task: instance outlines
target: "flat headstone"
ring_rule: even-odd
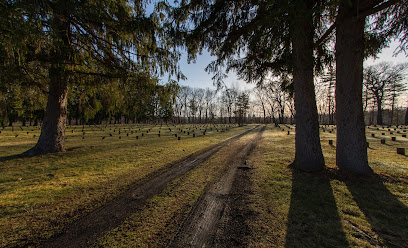
[[[397,154],[404,155],[405,155],[405,148],[397,148]]]

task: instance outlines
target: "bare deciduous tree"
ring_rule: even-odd
[[[382,126],[383,122],[383,105],[386,100],[390,101],[391,105],[391,124],[392,124],[395,102],[397,98],[405,89],[404,79],[405,77],[405,72],[407,68],[407,64],[399,64],[393,67],[392,63],[383,62],[378,64],[367,67],[364,71],[364,86],[369,94],[375,99],[377,107],[377,124]]]

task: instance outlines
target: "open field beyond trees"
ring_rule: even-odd
[[[102,247],[176,247],[185,227],[217,183],[228,180],[224,178],[231,170],[230,192],[224,196],[221,223],[213,223],[222,233],[215,233],[207,245],[223,247],[239,246],[246,247],[384,247],[408,247],[408,156],[396,154],[396,148],[408,148],[407,127],[370,126],[366,128],[369,162],[375,173],[368,176],[358,176],[339,171],[335,166],[336,126],[320,126],[321,143],[327,167],[323,172],[307,173],[292,170],[288,166],[294,159],[294,125],[268,125],[264,130],[260,124],[240,127],[233,125],[137,125],[69,126],[66,131],[66,152],[32,157],[17,156],[34,145],[40,132],[37,127],[7,127],[0,132],[0,247],[9,247],[49,245],[47,239],[70,228],[86,216],[122,195],[130,188],[137,187],[169,171],[184,160],[199,158],[200,151],[224,142],[207,156],[164,184],[159,192],[144,198],[133,196],[133,201],[144,201],[119,224],[110,230],[98,234],[89,246]],[[381,139],[385,139],[385,144],[381,144]]]

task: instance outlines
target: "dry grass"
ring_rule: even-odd
[[[321,131],[322,148],[326,160],[327,170],[317,173],[302,173],[288,168],[294,157],[294,128],[288,136],[286,126],[285,131],[268,126],[261,142],[254,151],[249,161],[254,168],[251,172],[252,192],[249,196],[249,211],[255,214],[246,220],[252,234],[247,238],[249,247],[408,247],[408,157],[396,154],[396,147],[407,147],[408,139],[398,136],[396,141],[392,141],[389,133],[382,135],[384,131],[371,127],[366,130],[370,147],[368,151],[370,164],[375,171],[375,175],[363,177],[340,172],[335,165],[335,127],[326,128],[326,132]],[[233,128],[227,132],[213,130],[194,138],[178,131],[182,138],[179,142],[166,128],[162,127],[160,139],[158,135],[159,127],[141,126],[132,128],[139,133],[139,139],[135,140],[136,133],[126,135],[122,129],[122,139],[118,138],[118,130],[92,131],[88,129],[84,140],[78,126],[67,140],[68,152],[30,158],[6,157],[17,154],[30,147],[32,137],[25,137],[22,133],[16,138],[8,129],[0,134],[0,145],[0,155],[4,157],[0,167],[0,224],[1,246],[19,246],[48,237],[64,226],[112,198],[133,183],[142,181],[152,172],[165,169],[164,165],[206,147],[224,140],[250,128]],[[163,192],[149,200],[146,208],[136,213],[122,225],[101,239],[95,246],[107,247],[164,247],[174,235],[185,217],[209,184],[217,180],[235,146],[226,146],[209,160],[171,183]],[[140,138],[140,132],[151,129],[147,137]],[[240,139],[237,144],[248,141],[251,134]],[[380,136],[386,136],[387,144],[380,144]],[[327,143],[330,139],[334,141],[333,147]]]
[[[30,133],[25,137],[27,131],[15,128],[14,132],[7,129],[0,134],[0,145],[4,142],[9,145],[0,147],[1,160],[0,169],[0,246],[21,246],[25,244],[36,244],[41,240],[49,237],[57,231],[81,216],[91,211],[126,189],[129,185],[145,179],[154,171],[165,169],[165,165],[214,144],[241,133],[250,127],[232,128],[224,132],[217,132],[214,126],[212,131],[208,130],[204,137],[199,131],[199,126],[195,131],[196,137],[182,133],[172,126],[172,133],[165,127],[144,125],[131,127],[125,126],[112,126],[101,129],[94,126],[84,128],[86,138],[82,139],[82,125],[67,129],[67,152],[34,157],[17,157],[13,156],[24,151],[35,143]],[[177,140],[173,135],[176,131],[181,140]],[[185,130],[193,128],[189,126],[179,127]],[[119,140],[119,128],[122,128]],[[161,136],[157,137],[160,129]],[[139,139],[134,138],[138,135]]]
[[[251,247],[385,247],[408,247],[408,179],[407,175],[408,163],[408,157],[396,154],[396,147],[407,147],[407,140],[398,141],[385,146],[374,142],[370,137],[369,161],[376,174],[368,177],[357,176],[341,172],[335,167],[335,147],[328,144],[329,139],[335,140],[335,133],[321,132],[322,146],[328,167],[325,171],[317,173],[304,173],[292,170],[288,168],[294,156],[294,137],[276,128],[269,128],[264,134],[264,140],[252,156],[251,163],[255,164],[255,169],[252,176],[253,182],[253,195],[249,197],[253,203],[250,207],[256,216],[248,221],[252,233],[249,243]],[[369,128],[368,135],[375,131]]]
[[[254,137],[255,133],[243,137],[229,145],[221,149],[207,161],[197,167],[171,183],[163,192],[149,200],[146,208],[130,217],[124,224],[112,231],[98,242],[94,247],[165,247],[175,235],[189,212],[199,198],[203,193],[208,185],[217,180],[235,153],[236,149],[244,144]]]

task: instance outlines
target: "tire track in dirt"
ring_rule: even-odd
[[[227,166],[226,170],[221,176],[218,181],[212,184],[200,199],[187,218],[175,237],[169,245],[170,248],[193,247],[232,247],[229,245],[238,246],[225,241],[225,238],[221,238],[226,231],[228,223],[231,217],[229,213],[230,205],[232,201],[231,194],[233,184],[236,185],[235,181],[237,176],[238,170],[243,171],[252,169],[244,164],[245,162],[261,138],[266,126],[264,126],[250,142],[238,148]]]
[[[62,247],[66,248],[73,247],[86,247],[91,245],[100,237],[105,233],[120,225],[127,218],[132,214],[144,207],[148,199],[164,190],[168,184],[208,159],[224,146],[246,135],[259,126],[255,127],[229,139],[198,152],[171,164],[165,171],[156,172],[149,176],[147,180],[142,184],[138,183],[133,185],[126,191],[111,201],[107,203],[80,219],[62,232],[53,236],[42,244],[41,247],[50,247],[55,248]]]

